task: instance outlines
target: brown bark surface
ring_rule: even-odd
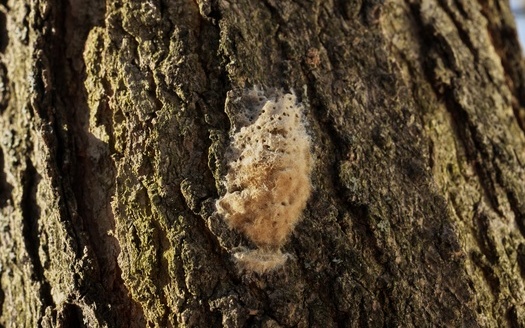
[[[265,0],[119,0],[115,1],[1,0],[0,9],[0,326],[8,327],[525,327],[525,70],[508,2],[503,0],[317,0],[313,1]],[[227,153],[236,98],[252,86],[294,92],[303,103],[313,159],[312,193],[300,222],[281,250],[291,255],[283,267],[262,275],[238,270],[233,255],[238,247],[256,248],[240,231],[230,229],[215,209],[215,201],[226,192],[223,181],[228,171]]]

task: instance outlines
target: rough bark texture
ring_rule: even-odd
[[[152,0],[69,0],[1,0],[0,5],[0,325],[7,327],[350,327],[484,327],[525,327],[525,70],[507,0],[318,0],[314,1]],[[254,247],[248,239],[229,227],[215,211],[215,201],[226,192],[221,182],[229,169],[225,157],[230,132],[229,105],[238,92],[256,85],[294,91],[307,108],[308,132],[314,145],[313,192],[302,219],[282,251],[293,254],[283,268],[264,275],[239,271],[231,256],[236,246]]]

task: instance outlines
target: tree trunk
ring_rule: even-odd
[[[5,327],[474,327],[525,327],[525,68],[507,0],[330,0],[326,1],[250,0],[120,0],[116,1],[2,0],[0,4],[0,234],[0,323]],[[230,159],[241,114],[245,115],[251,102],[247,95],[256,91],[270,100],[281,94],[295,94],[304,114],[303,125],[310,143],[311,171],[304,170],[312,190],[297,223],[291,222],[282,242],[270,245],[286,262],[263,271],[243,266],[238,249],[256,250],[269,246],[242,227],[232,224],[216,203],[229,192],[243,193],[226,182],[238,174]],[[277,189],[267,188],[267,197],[273,198]]]

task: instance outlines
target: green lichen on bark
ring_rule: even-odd
[[[39,97],[48,86],[45,73],[34,68],[44,57],[37,51],[42,33],[31,29],[31,24],[42,19],[40,11],[33,12],[21,2],[9,1],[2,4],[3,11],[2,28],[4,32],[2,42],[5,46],[0,57],[4,71],[3,82],[4,100],[8,100],[0,112],[2,167],[3,175],[2,186],[3,200],[0,210],[2,233],[0,249],[1,284],[2,296],[0,315],[0,322],[14,326],[36,326],[45,324],[47,315],[58,300],[66,300],[74,288],[71,275],[74,252],[71,235],[61,220],[65,204],[56,193],[56,170],[50,163],[54,155],[48,146],[51,141],[48,134],[51,127],[41,116],[46,110]]]
[[[427,1],[420,4],[414,2],[403,5],[393,2],[389,4],[391,17],[384,29],[392,39],[391,45],[412,88],[432,88],[433,92],[420,93],[416,100],[424,110],[423,119],[426,133],[431,139],[432,172],[438,188],[447,201],[448,214],[455,227],[465,261],[464,268],[476,293],[475,306],[482,315],[479,319],[480,325],[493,326],[506,322],[512,325],[522,325],[525,315],[520,304],[524,301],[522,277],[516,273],[521,270],[517,261],[518,248],[525,242],[523,225],[525,214],[522,201],[525,195],[523,184],[525,177],[523,152],[517,150],[525,147],[525,139],[519,125],[521,108],[516,109],[512,98],[517,96],[514,90],[521,88],[520,78],[509,84],[508,76],[516,76],[516,71],[523,71],[520,65],[510,68],[506,63],[514,58],[514,53],[508,50],[502,51],[502,45],[492,37],[508,27],[495,25],[491,20],[496,14],[508,19],[509,9],[507,5],[498,8],[488,4],[476,3],[466,7],[456,4],[440,4],[436,6]],[[419,33],[419,38],[410,38],[411,32]],[[436,39],[440,41],[440,47],[433,46]],[[433,34],[434,41],[425,36]]]
[[[114,157],[116,170],[115,191],[112,207],[115,214],[115,234],[120,246],[119,264],[123,280],[134,300],[141,303],[145,321],[161,326],[177,324],[186,306],[198,311],[197,300],[214,288],[217,278],[203,270],[201,258],[209,246],[202,228],[203,223],[192,211],[199,212],[203,200],[210,196],[211,175],[207,171],[207,129],[203,115],[214,102],[204,97],[211,90],[210,83],[215,83],[213,63],[197,56],[200,45],[195,38],[213,36],[214,30],[209,27],[199,29],[199,16],[193,3],[189,1],[166,7],[162,14],[156,5],[128,1],[124,6],[108,5],[108,15],[113,23],[109,29],[92,30],[89,39],[96,40],[84,53],[88,69],[88,94],[105,94],[105,99],[94,99],[90,106],[94,114],[92,118],[102,117],[100,127],[110,128],[109,138],[110,148],[115,149]],[[101,103],[106,103],[105,112],[101,112]]]

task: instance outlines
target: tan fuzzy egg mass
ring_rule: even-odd
[[[228,155],[229,170],[225,178],[226,194],[217,201],[217,210],[231,227],[243,233],[260,248],[268,250],[278,250],[285,242],[299,220],[312,190],[310,179],[312,167],[312,158],[310,150],[310,139],[305,128],[302,105],[298,103],[295,95],[276,92],[274,96],[269,98],[264,97],[261,91],[255,89],[247,92],[243,97],[248,98],[247,104],[253,104],[252,108],[247,109],[243,119],[238,119],[237,131],[233,134]]]

